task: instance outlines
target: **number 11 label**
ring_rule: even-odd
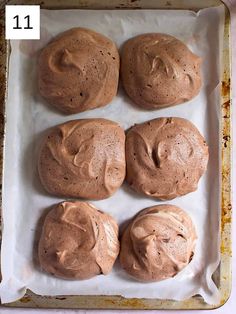
[[[30,15],[28,15],[23,18],[26,19],[27,19],[27,26],[24,27],[24,29],[32,29],[34,28],[30,26]],[[15,29],[22,29],[21,25],[20,27],[19,24],[19,15],[17,15],[12,19],[16,19],[16,26],[12,28]]]
[[[6,39],[40,39],[40,5],[5,5],[5,17],[6,35]]]

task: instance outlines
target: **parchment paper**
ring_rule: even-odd
[[[224,10],[223,6],[216,8],[205,9],[196,13],[192,11],[124,10],[102,11],[70,10],[59,11],[41,10],[41,41],[12,41],[8,85],[8,99],[6,109],[6,131],[4,161],[3,202],[3,235],[1,260],[2,282],[0,286],[0,296],[3,303],[11,302],[23,296],[27,288],[38,294],[45,295],[121,295],[127,297],[138,297],[182,300],[197,294],[202,295],[205,301],[212,304],[218,302],[219,295],[218,290],[211,278],[219,263],[219,241],[220,185],[219,120],[220,108],[219,93],[220,71],[220,57]],[[191,263],[175,277],[158,283],[139,283],[129,278],[117,262],[110,274],[106,276],[101,275],[89,280],[79,281],[68,281],[55,278],[41,271],[37,259],[37,244],[43,215],[48,207],[62,200],[51,196],[42,189],[37,172],[38,146],[46,129],[59,123],[78,118],[103,117],[117,121],[126,129],[136,123],[140,123],[153,118],[167,116],[183,117],[192,121],[206,138],[209,146],[210,158],[207,172],[201,180],[197,191],[165,203],[175,204],[186,210],[190,215],[195,223],[198,235],[198,240],[195,254]],[[76,26],[87,27],[109,36],[120,47],[125,40],[140,33],[153,32],[163,32],[173,35],[182,40],[197,54],[203,58],[203,86],[199,95],[194,99],[184,104],[169,108],[153,111],[142,110],[132,104],[121,88],[117,96],[110,105],[103,108],[69,116],[64,116],[49,106],[39,95],[36,82],[36,76],[38,51],[56,35],[61,32]],[[97,207],[111,214],[121,224],[142,209],[162,202],[133,193],[125,183],[113,197],[105,200],[93,202]]]

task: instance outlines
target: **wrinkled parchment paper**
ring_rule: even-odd
[[[10,60],[8,88],[8,99],[6,109],[6,131],[4,165],[3,200],[3,235],[1,260],[2,282],[0,286],[0,296],[3,303],[11,302],[23,296],[27,288],[38,294],[45,295],[121,295],[125,297],[156,298],[182,300],[197,294],[202,295],[206,302],[213,304],[218,302],[219,293],[211,277],[219,263],[219,237],[220,189],[219,126],[220,108],[219,94],[221,41],[222,35],[224,10],[223,6],[216,8],[205,9],[196,13],[192,11],[127,10],[99,11],[77,10],[41,10],[41,39],[32,41],[11,41],[12,50]],[[200,181],[198,191],[165,203],[175,204],[186,210],[190,215],[195,223],[198,235],[198,240],[195,254],[191,263],[175,277],[158,283],[139,283],[128,277],[117,262],[109,275],[105,276],[101,275],[89,280],[79,281],[68,281],[55,278],[41,271],[38,265],[37,254],[37,244],[43,215],[48,207],[62,200],[48,195],[43,189],[39,181],[37,170],[38,147],[45,130],[54,125],[73,119],[81,118],[102,117],[117,121],[126,129],[136,123],[140,123],[153,118],[167,116],[183,117],[192,121],[206,138],[209,145],[210,155],[208,171]],[[194,99],[184,104],[169,108],[153,111],[142,110],[133,105],[120,87],[118,94],[109,106],[79,114],[64,116],[49,106],[39,95],[36,82],[37,59],[39,50],[59,33],[76,26],[87,27],[102,33],[114,40],[119,47],[129,38],[138,34],[149,32],[164,32],[175,36],[183,41],[197,54],[203,58],[203,86],[199,95]],[[113,215],[120,224],[130,218],[143,208],[161,203],[153,199],[144,197],[133,192],[124,184],[114,196],[105,200],[92,202],[99,208]]]

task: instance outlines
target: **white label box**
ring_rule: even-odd
[[[40,5],[5,5],[5,39],[40,39]]]

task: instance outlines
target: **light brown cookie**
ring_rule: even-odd
[[[61,34],[45,47],[40,54],[38,66],[38,80],[39,90],[42,96],[51,104],[66,114],[72,114],[104,106],[111,102],[117,92],[119,73],[119,53],[114,43],[109,39],[103,35],[88,29],[82,28],[73,28]]]
[[[93,199],[103,199],[112,195],[120,186],[124,180],[126,167],[125,162],[125,135],[124,131],[117,123],[104,119],[83,119],[68,122],[54,127],[49,131],[42,144],[39,157],[38,166],[39,175],[44,188],[51,194],[60,196]]]
[[[62,278],[67,279],[87,279],[100,274],[106,275],[110,272],[119,252],[118,230],[118,226],[114,219],[109,215],[97,210],[93,205],[83,202],[64,202],[55,205],[53,209],[48,213],[44,222],[43,228],[39,244],[38,253],[40,265],[45,271]]]
[[[158,118],[141,124],[136,125],[129,130],[126,137],[126,152],[127,174],[126,178],[131,187],[138,192],[154,197],[161,200],[168,200],[195,191],[199,180],[206,170],[208,159],[208,148],[204,139],[195,126],[188,120],[181,118]]]
[[[157,109],[182,103],[191,99],[199,93],[201,85],[201,72],[200,74],[201,59],[190,51],[184,43],[177,39],[167,34],[152,33],[137,36],[127,41],[123,46],[121,58],[121,71],[123,86],[130,98],[138,105],[146,109]]]
[[[132,276],[138,280],[147,282],[163,280],[174,276],[186,266],[189,264],[194,254],[196,235],[195,229],[190,217],[188,214],[178,207],[171,205],[159,205],[147,208],[138,213],[129,224],[122,235],[121,242],[120,261],[123,268]]]

